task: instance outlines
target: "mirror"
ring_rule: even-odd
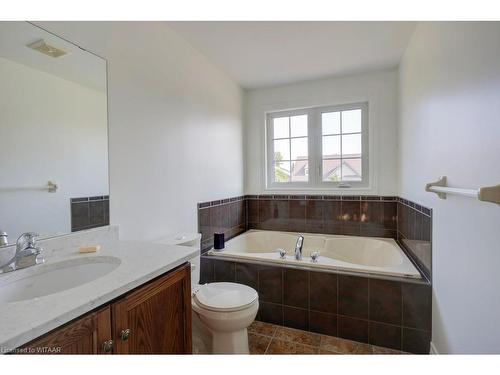
[[[0,232],[7,232],[9,244],[13,244],[21,233],[30,231],[38,233],[44,238],[109,224],[108,146],[107,119],[106,61],[95,55],[28,22],[0,22]],[[5,236],[0,236],[0,245],[5,245]]]

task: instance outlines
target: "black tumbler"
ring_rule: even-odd
[[[219,250],[224,249],[224,244],[225,242],[224,237],[224,233],[214,233],[214,249]]]

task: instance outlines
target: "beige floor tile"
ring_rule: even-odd
[[[336,337],[328,336],[280,326],[258,321],[254,321],[248,329],[248,334],[250,354],[324,354],[328,355],[349,354],[407,354],[397,350],[370,345]]]
[[[354,354],[373,354],[373,350],[371,345],[363,343],[358,343],[358,346]]]
[[[319,347],[321,338],[322,337],[318,334],[313,333],[300,330],[283,327],[279,327],[274,337],[277,339],[285,341],[289,341],[310,346]]]
[[[248,332],[254,333],[267,336],[273,337],[278,327],[278,326],[268,323],[258,321],[254,321],[248,328]]]
[[[321,349],[319,349],[319,354],[322,355],[341,355],[341,353],[339,353],[327,350]]]
[[[389,354],[393,355],[404,354],[404,353],[398,350],[382,347],[376,346],[372,346],[372,350],[373,354]]]
[[[271,340],[271,337],[267,336],[265,336],[253,333],[249,333],[248,335],[249,349],[250,354],[265,354]]]
[[[311,346],[304,345],[289,341],[278,340],[273,338],[267,350],[266,354],[318,354],[319,349]]]
[[[326,336],[322,335],[321,338],[320,349],[325,350],[331,351],[343,354],[360,354],[364,351],[367,351],[366,344],[363,344],[352,341],[330,336]]]

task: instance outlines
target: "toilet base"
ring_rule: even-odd
[[[249,354],[248,338],[247,329],[245,328],[239,331],[231,332],[212,332],[212,352],[215,354]]]
[[[213,354],[212,343],[212,334],[199,318],[198,314],[193,311],[192,314],[192,354]]]
[[[254,320],[257,314],[259,306],[257,299],[249,308],[243,310],[228,313],[218,312],[200,309],[194,301],[192,305],[193,309],[193,353],[234,354],[249,354],[248,337],[247,328]]]

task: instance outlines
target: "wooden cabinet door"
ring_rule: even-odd
[[[110,307],[108,306],[101,310],[88,314],[29,343],[20,348],[15,352],[23,354],[105,354],[104,342],[111,339],[111,314]]]
[[[113,339],[115,343],[114,353],[121,354],[186,354],[192,352],[191,321],[191,300],[190,267],[188,263],[137,289],[112,305],[113,323]]]

